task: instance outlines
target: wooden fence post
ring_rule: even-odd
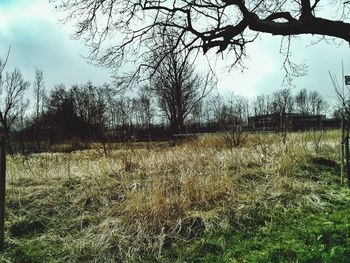
[[[349,141],[350,123],[350,118],[349,114],[347,119],[346,134],[345,150],[346,162],[346,169],[348,185],[350,188],[350,156]]]
[[[1,129],[0,132],[0,252],[4,251],[4,247],[5,227],[5,205],[6,183],[6,138],[4,133]]]
[[[341,171],[340,182],[342,186],[344,183],[345,165],[345,130],[345,119],[344,114],[342,114],[341,127],[341,132],[342,130],[341,137],[341,151],[340,155],[341,163]]]

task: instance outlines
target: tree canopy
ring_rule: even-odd
[[[258,34],[262,32],[274,35],[287,36],[306,34],[318,35],[322,37],[333,37],[350,43],[350,1],[344,0],[296,0],[292,1],[280,0],[157,0],[129,0],[125,1],[105,0],[52,0],[58,9],[64,11],[66,19],[76,25],[75,37],[84,39],[91,48],[91,58],[100,64],[110,67],[117,68],[126,61],[126,55],[133,54],[138,54],[134,60],[146,61],[147,53],[156,50],[159,46],[150,44],[156,35],[166,32],[176,32],[176,48],[199,49],[205,53],[212,49],[217,52],[230,51],[234,53],[233,64],[239,63],[245,55],[247,44],[255,40]],[[141,66],[146,66],[144,62]]]

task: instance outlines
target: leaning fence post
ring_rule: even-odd
[[[6,184],[6,139],[5,134],[1,128],[0,130],[0,251],[1,253],[4,249],[4,245],[5,227],[5,204]]]

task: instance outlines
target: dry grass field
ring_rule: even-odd
[[[173,147],[120,147],[116,145],[106,158],[95,144],[95,149],[65,153],[43,153],[26,156],[16,155],[8,157],[6,236],[7,252],[0,257],[5,262],[102,262],[139,261],[149,257],[158,261],[166,261],[167,252],[174,244],[200,238],[211,233],[223,232],[233,227],[240,228],[255,220],[260,211],[279,211],[291,209],[312,209],[321,211],[330,205],[330,200],[341,199],[350,193],[344,188],[341,193],[333,190],[339,185],[340,174],[339,163],[339,141],[340,135],[338,131],[293,133],[284,138],[277,134],[248,134],[239,148],[228,148],[221,135],[207,135]]]

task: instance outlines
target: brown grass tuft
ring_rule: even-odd
[[[54,223],[65,229],[52,230],[58,237],[61,232],[67,254],[77,261],[114,262],[118,260],[134,259],[152,253],[161,255],[168,245],[178,239],[191,238],[216,228],[225,228],[231,222],[241,222],[248,218],[252,218],[259,209],[301,206],[319,207],[323,205],[322,181],[311,180],[309,174],[301,169],[302,165],[307,165],[316,154],[312,135],[307,133],[289,134],[286,143],[276,134],[249,134],[241,147],[237,148],[227,149],[218,135],[207,135],[185,144],[170,148],[135,149],[131,151],[127,149],[113,150],[108,157],[102,156],[98,150],[89,150],[70,153],[52,153],[34,154],[26,158],[19,155],[8,158],[8,205],[11,209],[9,220],[14,220],[25,213],[54,219]],[[333,158],[338,146],[336,132],[327,132],[319,149],[325,158]]]

